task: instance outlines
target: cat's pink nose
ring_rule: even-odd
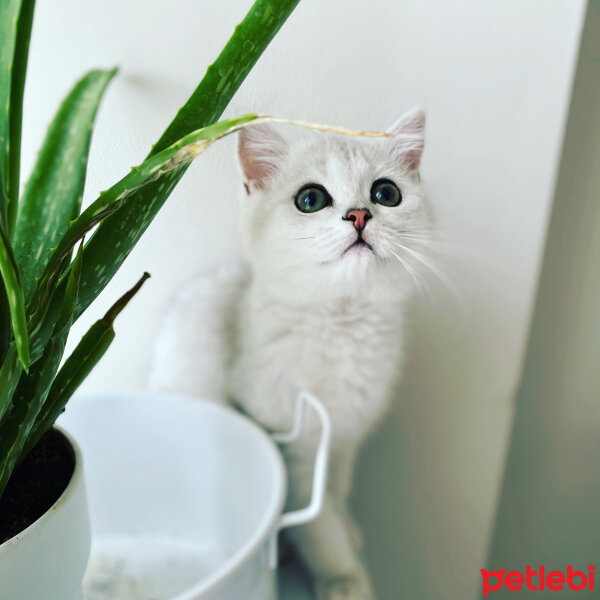
[[[367,209],[362,208],[360,209],[352,209],[347,212],[343,220],[353,221],[354,226],[359,232],[363,230],[368,220],[372,218],[371,212]]]

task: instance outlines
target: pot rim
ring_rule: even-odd
[[[204,399],[178,395],[176,397],[195,402],[199,401],[216,412],[226,412],[245,426],[254,430],[262,440],[276,473],[276,477],[281,483],[277,486],[269,504],[266,508],[262,519],[244,544],[207,577],[193,586],[173,597],[172,600],[195,600],[196,596],[213,590],[227,578],[242,568],[245,562],[259,549],[269,543],[271,537],[277,529],[279,518],[283,510],[287,489],[287,472],[285,468],[283,458],[275,443],[270,437],[265,430],[252,420],[229,406],[224,406]],[[171,398],[171,394],[154,394]],[[267,563],[265,558],[266,568],[270,568]]]
[[[0,556],[5,552],[9,551],[20,543],[24,539],[33,536],[37,531],[48,519],[52,518],[53,513],[60,509],[67,501],[72,492],[79,484],[83,477],[83,459],[80,447],[72,436],[63,428],[55,424],[52,427],[57,430],[65,437],[71,448],[74,458],[74,468],[70,479],[65,488],[57,500],[37,519],[27,527],[17,534],[0,545]]]
[[[213,591],[229,577],[243,568],[245,562],[262,547],[267,545],[272,535],[276,533],[280,516],[282,512],[287,492],[287,473],[282,456],[275,443],[264,429],[248,417],[240,413],[228,405],[222,405],[204,398],[182,394],[147,390],[132,390],[113,388],[102,390],[84,390],[76,394],[72,401],[83,400],[101,399],[107,396],[116,395],[124,398],[143,399],[145,403],[165,401],[189,404],[201,404],[208,410],[227,415],[227,417],[238,421],[244,427],[254,431],[254,436],[265,448],[265,453],[275,472],[276,480],[280,482],[264,512],[264,516],[256,526],[253,532],[237,550],[206,577],[171,598],[171,600],[195,600],[198,595]],[[92,543],[94,529],[92,520]]]

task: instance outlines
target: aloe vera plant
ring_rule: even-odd
[[[100,100],[115,71],[93,70],[80,79],[61,105],[50,127],[29,181],[20,194],[20,164],[23,94],[35,0],[3,0],[0,4],[0,460],[0,496],[4,490],[14,468],[53,423],[64,408],[69,398],[107,349],[114,337],[113,321],[145,281],[147,273],[87,332],[72,354],[60,367],[70,327],[112,278],[170,194],[192,160],[217,139],[264,117],[248,115],[216,123],[237,89],[299,0],[257,0],[208,72],[141,164],[103,193],[82,213],[81,206],[92,127]],[[84,244],[84,237],[94,228],[94,232]]]

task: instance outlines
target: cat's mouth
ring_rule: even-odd
[[[374,253],[374,248],[359,235],[357,239],[349,246],[345,249],[342,255],[343,256],[348,252],[354,248],[359,249],[367,249]]]

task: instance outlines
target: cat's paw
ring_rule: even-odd
[[[368,581],[358,577],[344,577],[340,578],[318,581],[316,584],[317,600],[376,600],[374,593]]]

